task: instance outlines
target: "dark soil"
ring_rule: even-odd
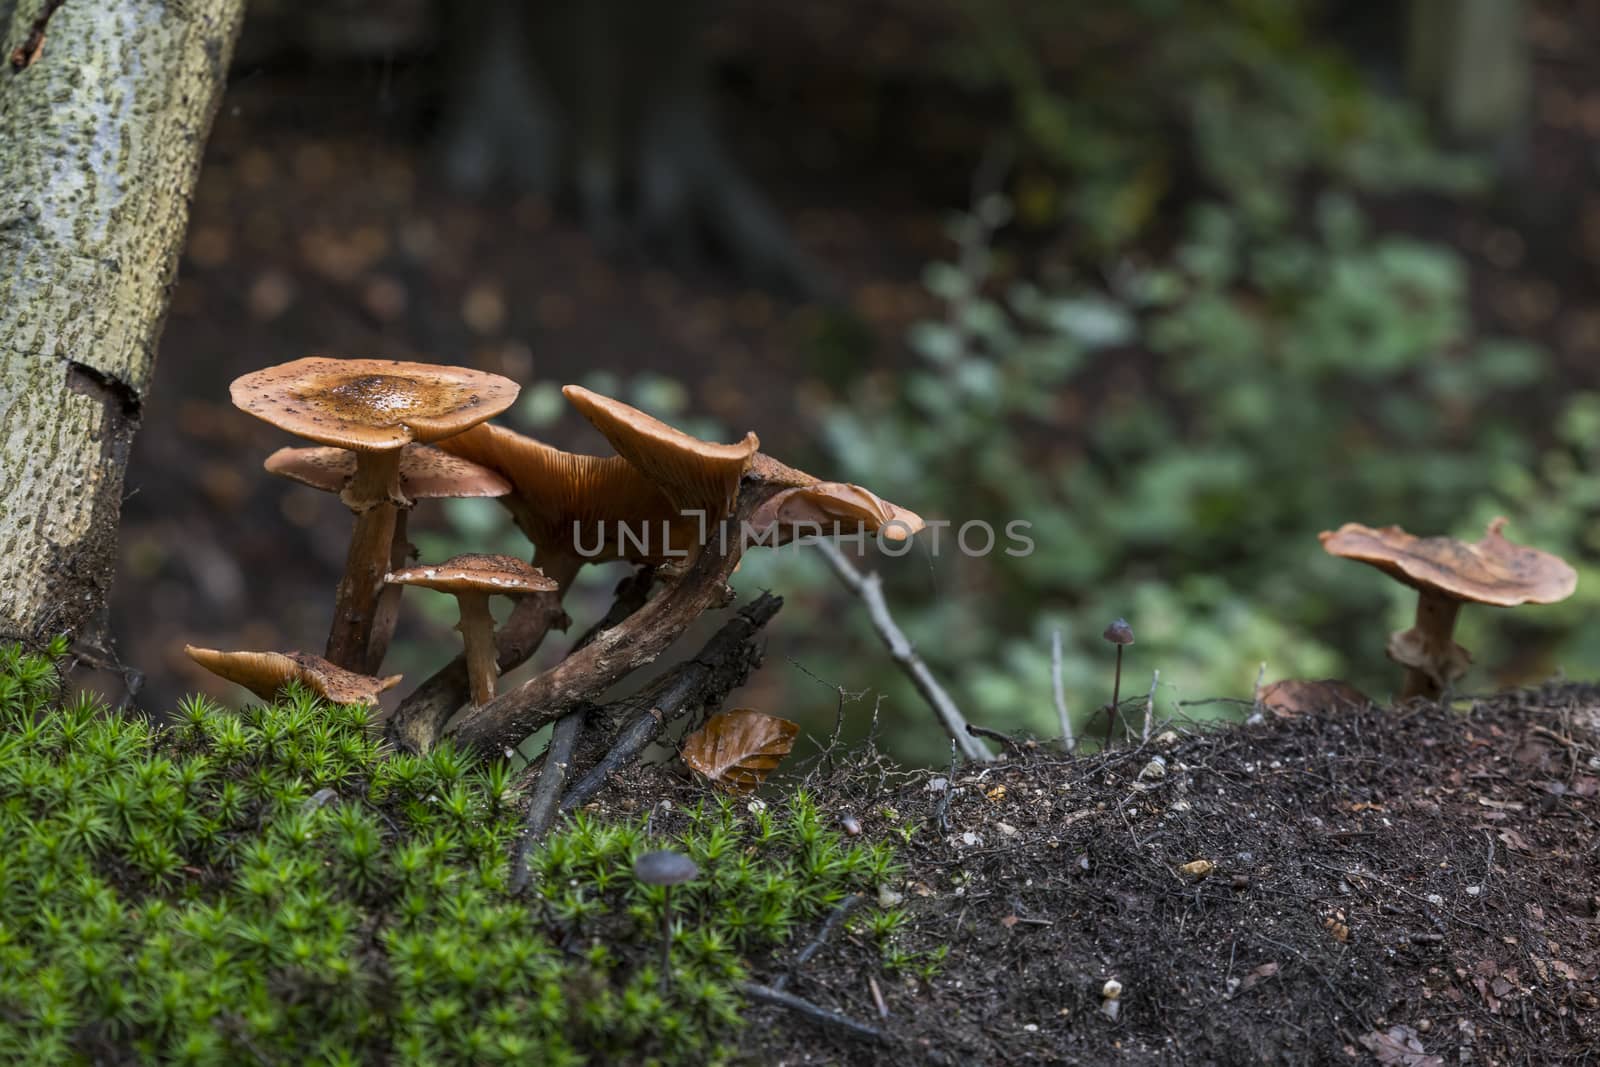
[[[1560,687],[1479,701],[1463,712],[1432,706],[1337,711],[1207,732],[1179,731],[1101,755],[1066,759],[1044,744],[982,769],[903,775],[857,753],[803,778],[826,812],[858,817],[867,835],[899,841],[897,827],[913,828],[896,891],[912,917],[904,948],[951,947],[944,967],[931,982],[884,976],[871,935],[846,923],[804,966],[790,970],[793,951],[756,967],[753,980],[769,984],[789,972],[788,992],[882,1032],[884,1044],[849,1037],[783,1009],[752,1005],[743,1048],[749,1063],[1005,1063],[1582,1064],[1600,1059],[1600,688]],[[657,804],[664,795],[680,806],[703,798],[701,788],[658,766],[599,802],[610,813],[636,813],[656,804],[655,827],[670,831],[675,816]],[[1106,1016],[1102,991],[1112,978],[1123,985],[1116,1019]],[[1197,860],[1213,865],[1208,875],[1185,874]],[[872,983],[880,989],[887,1017],[876,1009]],[[1159,757],[1165,775],[1145,769]]]

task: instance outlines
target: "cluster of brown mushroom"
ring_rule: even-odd
[[[487,421],[510,407],[521,387],[503,376],[463,368],[401,361],[309,357],[242,376],[230,388],[235,406],[318,446],[280,449],[265,461],[268,471],[338,495],[355,519],[324,655],[185,649],[202,666],[267,698],[292,679],[335,701],[370,703],[400,678],[378,679],[406,586],[434,589],[457,597],[464,653],[403,703],[387,725],[396,744],[419,751],[435,743],[450,716],[466,704],[476,715],[474,740],[501,737],[531,719],[523,706],[495,709],[497,676],[526,659],[549,629],[567,625],[559,602],[584,563],[624,560],[644,568],[664,586],[689,573],[718,534],[717,563],[697,580],[718,585],[736,563],[743,539],[729,546],[725,524],[736,521],[763,545],[843,527],[902,539],[922,528],[922,519],[852,484],[826,482],[762,454],[754,432],[733,445],[702,441],[616,400],[573,385],[563,390],[568,399],[610,442],[618,454],[604,457],[568,453]],[[463,555],[435,564],[415,565],[406,520],[417,500],[449,497],[497,497],[535,548],[530,562],[501,555]],[[714,599],[698,590],[656,621],[678,632]],[[574,699],[558,665],[545,689],[531,687],[529,699],[550,691],[556,715]],[[487,603],[496,594],[519,602],[498,634]],[[677,635],[673,632],[638,637],[632,642],[648,654]],[[604,671],[596,670],[595,686],[610,684]]]

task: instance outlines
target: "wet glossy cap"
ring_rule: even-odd
[[[483,593],[516,596],[558,589],[557,583],[547,577],[537,568],[515,557],[493,554],[466,554],[453,557],[440,564],[418,566],[388,573],[383,580],[391,584],[415,586],[454,594]]]
[[[511,482],[491,469],[431,446],[413,444],[404,447],[401,454],[399,474],[401,492],[409,499],[487,497],[501,497],[512,491]],[[288,448],[275,451],[263,464],[267,471],[324,491],[341,492],[355,475],[357,462],[355,452],[337,447]]]
[[[337,666],[320,657],[300,652],[285,653],[240,651],[228,652],[185,645],[185,652],[194,661],[212,673],[246,688],[264,700],[271,700],[282,687],[296,680],[331,703],[376,705],[380,693],[398,684],[402,678],[401,674],[379,678],[359,674]]]
[[[1490,521],[1485,536],[1475,543],[1448,537],[1417,537],[1396,526],[1372,528],[1353,522],[1319,536],[1325,551],[1334,556],[1366,563],[1419,590],[1437,592],[1461,601],[1508,607],[1526,603],[1555,603],[1574,593],[1578,574],[1558,556],[1507,541],[1501,532],[1507,521],[1504,517]]]
[[[703,511],[711,521],[731,513],[741,477],[760,445],[753,431],[736,444],[719,444],[700,440],[626,404],[572,384],[563,388],[564,395],[607,439],[616,451],[668,497],[680,511]]]
[[[700,876],[700,869],[689,857],[670,850],[642,853],[634,863],[634,874],[642,882],[652,885],[676,885],[692,881]]]
[[[389,451],[413,442],[428,443],[456,434],[505,410],[515,399],[521,387],[506,377],[461,367],[389,360],[307,357],[244,375],[233,382],[229,391],[235,406],[294,434],[327,445],[361,451]]]

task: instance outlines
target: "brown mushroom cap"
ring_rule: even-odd
[[[495,471],[432,446],[412,444],[402,448],[399,472],[401,490],[409,499],[487,497],[501,497],[512,491],[511,483]],[[341,492],[356,474],[355,452],[339,447],[286,448],[274,452],[264,463],[264,468],[269,472],[327,492]]]
[[[1507,521],[1503,516],[1490,522],[1484,537],[1473,544],[1448,537],[1417,537],[1394,525],[1375,529],[1354,522],[1318,536],[1330,555],[1366,563],[1419,590],[1437,592],[1461,601],[1508,607],[1526,603],[1555,603],[1573,594],[1577,579],[1575,570],[1557,556],[1507,541],[1500,533]]]
[[[509,378],[461,367],[389,360],[307,357],[244,375],[231,383],[230,394],[236,407],[297,435],[323,444],[360,451],[388,451],[413,442],[427,443],[456,434],[507,409],[521,388]]]
[[[416,586],[454,594],[484,593],[516,596],[555,590],[559,586],[537,568],[517,558],[495,554],[465,554],[453,557],[441,564],[412,567],[386,574],[384,581],[391,584]]]
[[[320,657],[300,652],[287,653],[238,651],[228,652],[185,645],[185,652],[194,661],[212,673],[246,688],[264,700],[271,700],[284,685],[296,680],[332,703],[376,705],[379,694],[401,682],[401,675],[378,678],[359,674],[339,667]]]
[[[658,486],[678,510],[704,512],[709,522],[730,514],[741,477],[759,447],[759,439],[752,431],[736,444],[708,443],[674,428],[633,407],[573,384],[563,388],[564,395],[651,484]]]
[[[800,533],[803,526],[822,527],[825,534],[835,525],[859,526],[869,533],[881,532],[890,540],[903,540],[926,527],[924,520],[915,513],[886,501],[858,485],[834,482],[816,482],[807,486],[783,490],[762,504],[750,518],[751,528],[759,537],[777,523],[782,531]],[[786,539],[780,531],[780,540]]]
[[[666,560],[661,523],[671,526],[670,547],[675,551],[686,550],[697,542],[700,524],[692,517],[685,519],[660,489],[620,456],[600,457],[565,452],[535,439],[498,426],[483,424],[439,443],[439,448],[505,475],[515,491],[502,499],[521,529],[541,551],[572,555],[576,536],[581,542],[587,558],[596,562],[627,557],[644,563]],[[632,544],[619,544],[616,532],[618,522],[637,527],[648,526],[651,554],[641,558]],[[595,545],[602,545],[598,554],[591,554]]]

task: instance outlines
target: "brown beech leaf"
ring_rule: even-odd
[[[1275,682],[1260,689],[1257,699],[1258,703],[1280,718],[1295,718],[1301,714],[1333,711],[1345,706],[1364,707],[1371,703],[1370,699],[1348,683],[1333,679],[1311,681],[1290,679]]]
[[[791,750],[799,731],[799,724],[750,709],[735,709],[712,716],[703,727],[685,738],[681,752],[685,764],[718,787],[733,793],[750,793],[757,787]]]

